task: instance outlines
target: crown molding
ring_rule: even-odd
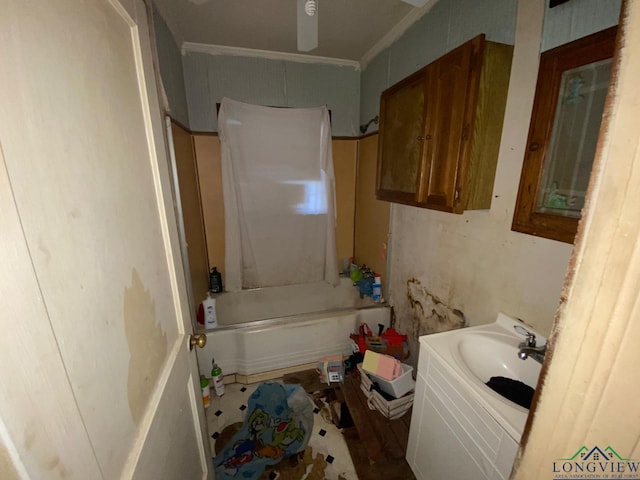
[[[239,56],[288,61],[301,63],[324,64],[354,68],[357,71],[364,70],[373,59],[397,40],[414,24],[430,11],[438,0],[428,0],[423,7],[413,9],[368,51],[363,56],[360,61],[292,53],[218,45],[189,42],[182,42],[181,52],[183,56],[191,52],[214,55]]]
[[[390,46],[397,40],[414,24],[427,13],[437,2],[437,0],[429,0],[422,8],[414,8],[367,52],[363,55],[359,63],[363,71],[368,65],[377,55]]]
[[[360,62],[353,60],[289,53],[237,47],[187,42],[183,42],[181,52],[183,56],[192,52],[216,55],[254,57],[303,63],[326,64],[353,68],[357,71],[360,71]]]

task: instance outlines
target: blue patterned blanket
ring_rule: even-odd
[[[298,385],[288,385],[267,382],[260,385],[249,398],[247,414],[243,426],[214,459],[216,480],[230,480],[234,479],[251,480],[257,479],[267,466],[276,464],[286,457],[306,449],[313,427],[313,406],[305,391]]]

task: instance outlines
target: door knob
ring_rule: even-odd
[[[206,345],[207,339],[205,334],[195,335],[192,334],[190,337],[190,350],[193,350],[194,347],[197,346],[200,348],[202,348]]]

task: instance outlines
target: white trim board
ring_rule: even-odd
[[[327,64],[354,68],[356,71],[360,71],[360,62],[352,60],[307,55],[254,49],[188,42],[183,42],[181,50],[183,56],[190,52],[203,53],[214,55],[239,56],[289,61],[293,62],[304,63]]]

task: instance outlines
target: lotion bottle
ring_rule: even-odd
[[[215,298],[212,297],[210,292],[207,292],[207,296],[202,303],[204,311],[205,328],[214,328],[218,326],[215,305]]]

